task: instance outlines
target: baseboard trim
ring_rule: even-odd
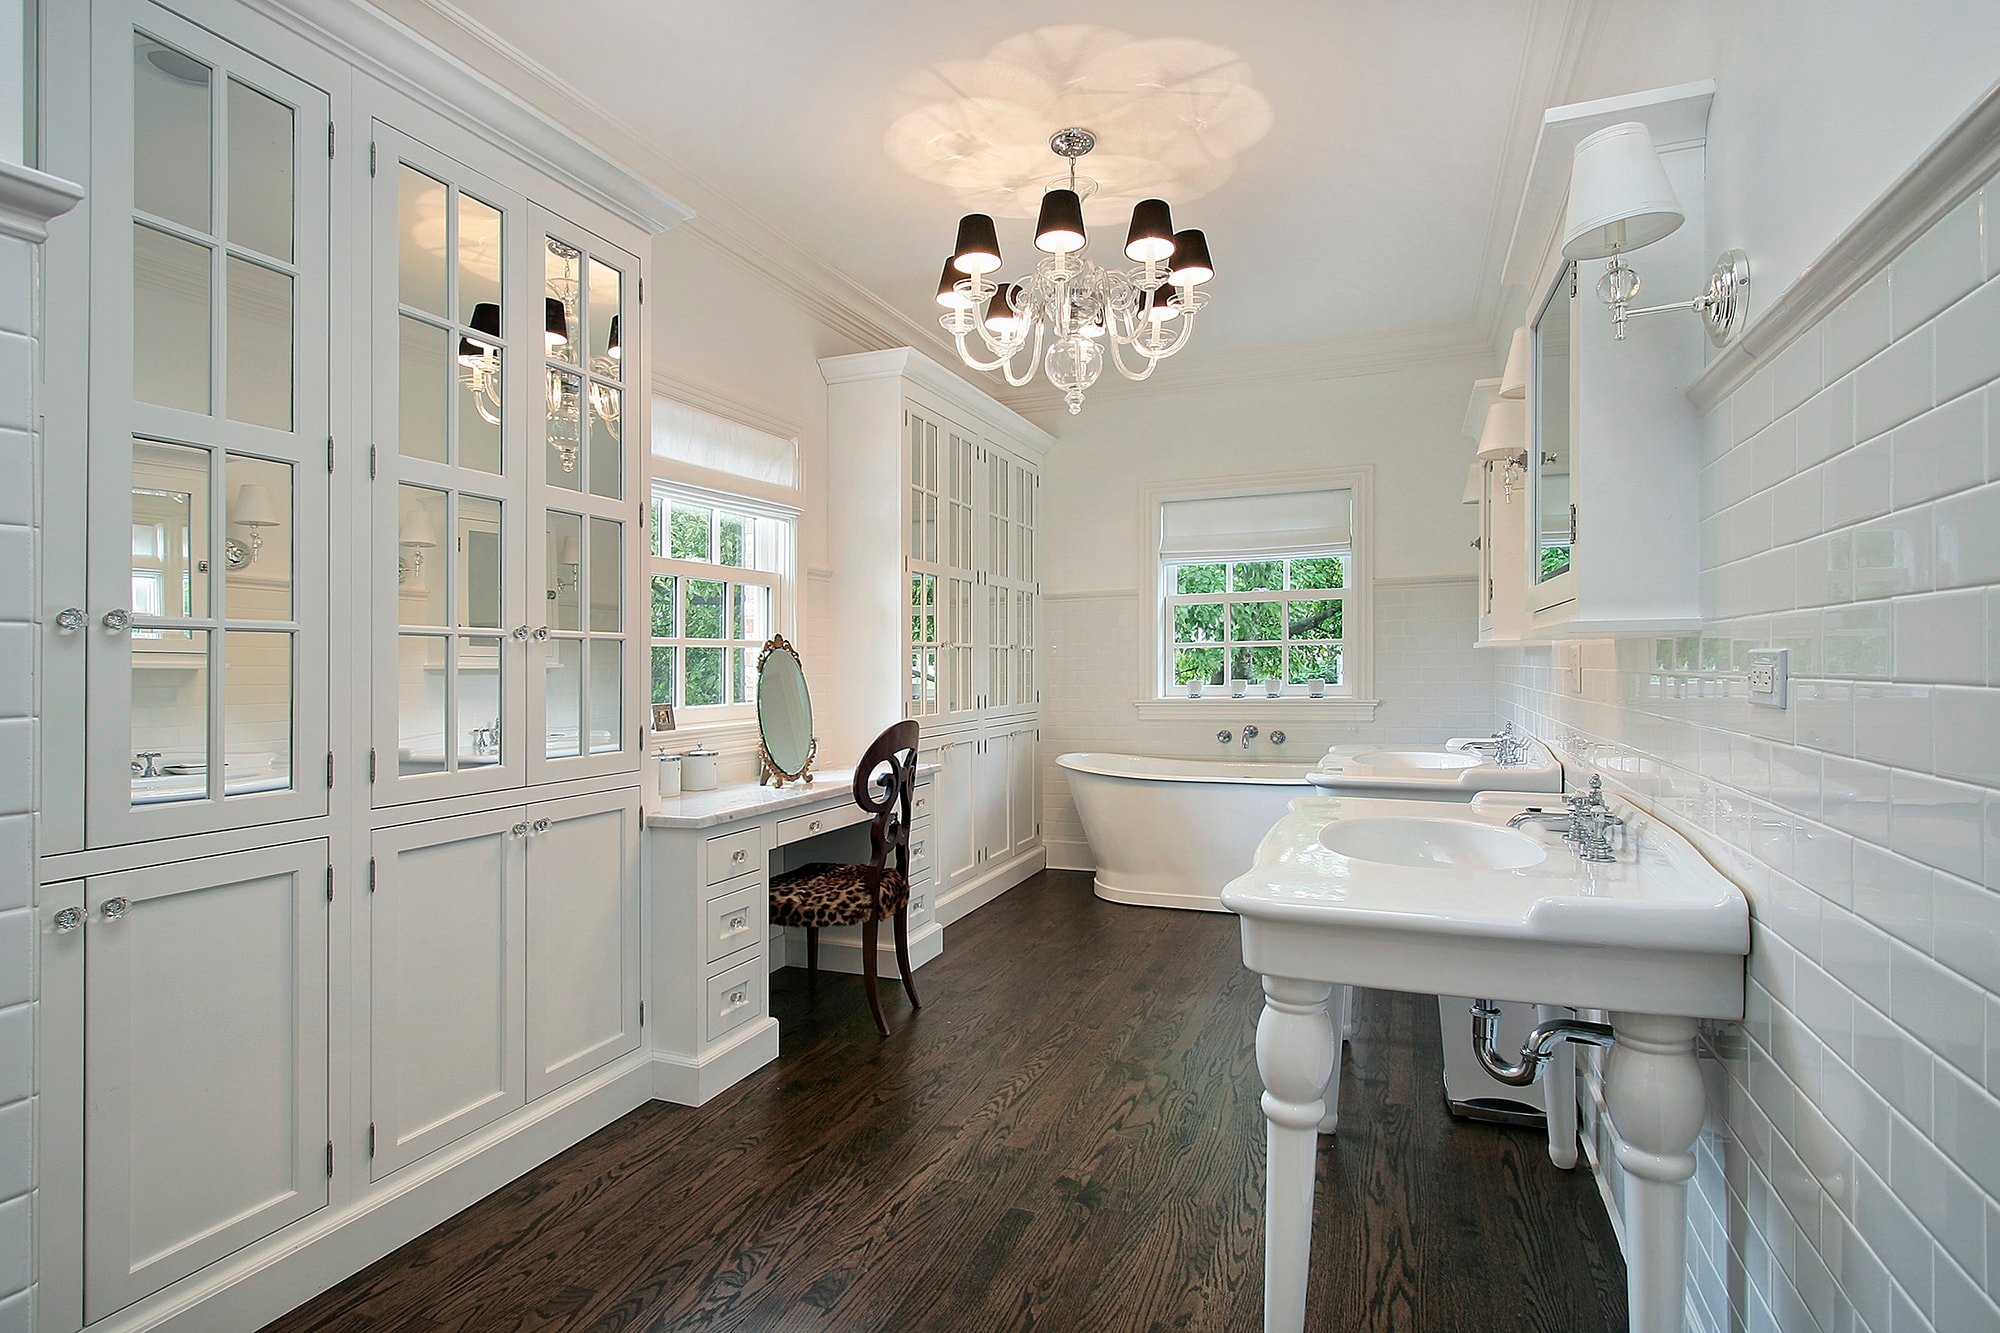
[[[935,905],[935,919],[940,926],[948,926],[995,899],[1044,868],[1046,864],[1046,849],[1040,844],[1010,861],[1000,864],[976,879],[938,898]]]
[[[1045,839],[1046,868],[1060,870],[1094,873],[1096,866],[1093,853],[1087,839]]]
[[[658,1051],[651,1058],[652,1097],[686,1106],[700,1106],[776,1058],[779,1053],[779,1025],[773,1017],[765,1016],[696,1060]]]
[[[863,949],[859,938],[833,935],[823,929],[819,947],[819,970],[854,975],[863,974]],[[912,970],[918,970],[943,953],[943,930],[934,920],[908,935]],[[878,976],[892,978],[899,973],[892,934],[884,929],[877,945]],[[806,966],[806,944],[802,928],[788,928],[786,934],[784,961],[787,966],[801,968]]]
[[[408,1167],[348,1206],[325,1209],[90,1326],[93,1333],[228,1333],[259,1328],[502,1187],[652,1098],[653,1078],[646,1053],[632,1053]]]

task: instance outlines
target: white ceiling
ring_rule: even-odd
[[[1156,188],[1173,206],[1176,226],[1205,228],[1218,271],[1196,344],[1206,354],[1401,335],[1464,340],[1489,336],[1499,264],[1529,146],[1583,0],[1262,0],[1258,3],[1168,0],[1110,10],[1029,0],[994,6],[930,0],[568,0],[488,0],[456,9],[443,0],[378,0],[391,12],[449,14],[461,37],[476,29],[572,91],[593,115],[610,118],[683,176],[659,181],[713,221],[738,208],[924,326],[936,327],[932,293],[959,214],[976,207],[998,215],[1007,274],[1030,265],[1029,220],[1041,178],[1062,166],[1046,149],[1047,134],[1079,119],[1101,136],[1082,169],[1103,179],[1104,205],[1088,210],[1095,258],[1119,263],[1130,198]],[[1100,14],[1130,26],[1074,24]]]

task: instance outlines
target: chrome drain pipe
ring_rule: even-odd
[[[1518,1064],[1503,1064],[1496,1045],[1501,1012],[1497,1004],[1487,999],[1475,999],[1471,1008],[1473,1050],[1485,1071],[1498,1082],[1519,1087],[1534,1084],[1559,1044],[1565,1041],[1607,1047],[1614,1044],[1613,1029],[1607,1024],[1571,1019],[1550,1020],[1535,1027],[1522,1046]]]

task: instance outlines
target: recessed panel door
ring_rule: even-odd
[[[629,789],[541,803],[529,809],[527,845],[527,1095],[530,1100],[638,1047],[639,1035],[639,861],[641,810],[637,792]]]
[[[93,1322],[324,1206],[328,1197],[328,844],[320,840],[95,877],[87,882],[85,931],[85,1318]]]

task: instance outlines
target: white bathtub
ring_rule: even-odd
[[[1224,884],[1251,869],[1257,845],[1297,798],[1319,794],[1305,781],[1309,765],[1179,759],[1078,751],[1059,756],[1096,862],[1095,893],[1119,903],[1224,912],[1219,895]]]

